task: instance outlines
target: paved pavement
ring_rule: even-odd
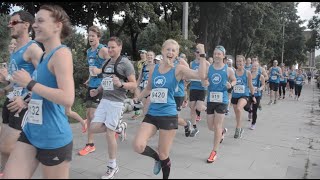
[[[206,162],[212,147],[213,137],[213,133],[208,130],[206,123],[206,115],[202,113],[202,119],[198,125],[200,132],[195,138],[185,137],[183,128],[179,127],[171,152],[170,156],[172,163],[170,178],[173,179],[183,178],[190,179],[203,179],[224,178],[222,179],[263,178],[320,178],[320,109],[317,101],[320,94],[320,90],[311,85],[304,85],[302,92],[302,96],[298,102],[288,97],[274,105],[267,105],[269,98],[265,95],[262,101],[262,111],[258,111],[258,118],[255,131],[249,129],[250,123],[247,119],[247,113],[243,114],[243,126],[245,130],[242,139],[233,139],[235,128],[235,118],[233,110],[225,120],[225,127],[228,128],[228,132],[218,152],[218,158],[213,164],[207,164]],[[97,150],[95,152],[83,157],[76,154],[83,147],[86,142],[86,135],[82,134],[80,124],[71,124],[74,134],[74,141],[73,160],[71,164],[70,174],[70,178],[89,179],[98,179],[105,172],[107,164],[107,146],[104,134],[95,135],[95,142]],[[117,179],[125,178],[126,179],[162,179],[162,173],[156,176],[152,172],[154,160],[148,157],[140,155],[134,152],[132,148],[132,141],[139,125],[142,119],[137,120],[125,120],[128,124],[127,141],[118,144],[118,156],[117,160],[120,170],[115,177]],[[157,146],[158,134],[151,139],[149,145],[154,148]],[[182,117],[189,118],[189,108],[185,108],[182,113]],[[33,178],[40,178],[41,174],[38,168]],[[130,117],[132,114],[126,114],[125,117]]]

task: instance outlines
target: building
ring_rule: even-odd
[[[310,52],[308,51],[306,55],[307,55],[308,59],[306,63],[303,65],[302,66],[303,69],[308,69],[310,70],[315,69],[315,48],[313,48]],[[303,33],[306,40],[306,41],[311,38],[312,34],[312,31],[304,31]]]

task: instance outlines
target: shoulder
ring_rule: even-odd
[[[62,47],[57,50],[52,56],[52,58],[63,58],[61,59],[71,58],[72,60],[72,55],[71,51],[68,47],[64,46],[66,47]]]

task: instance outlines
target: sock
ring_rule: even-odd
[[[116,165],[116,159],[109,159],[108,166],[112,168],[116,168],[117,163]]]
[[[192,128],[196,129],[197,128],[196,124],[192,126],[194,127]]]
[[[144,152],[140,153],[143,155],[148,156],[156,160],[157,161],[161,160],[159,158],[159,157],[158,153],[150,147],[148,146],[146,146]]]
[[[197,117],[198,116],[200,116],[200,111],[196,110]]]
[[[164,160],[159,160],[161,161],[161,165],[163,174],[163,179],[168,179],[169,177],[171,166],[171,162],[169,156],[168,158]]]
[[[88,146],[88,145],[92,147],[94,146],[94,143],[87,143],[86,146]]]

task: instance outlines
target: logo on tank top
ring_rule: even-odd
[[[257,85],[257,80],[253,79],[255,80],[252,80],[252,84],[255,85]]]
[[[12,58],[9,69],[9,74],[11,74],[19,69],[18,68],[18,67],[14,58],[13,60]]]
[[[211,78],[213,84],[219,84],[221,82],[222,78],[220,74],[216,73],[214,73]]]
[[[94,65],[94,57],[89,57],[89,65],[92,66]]]
[[[155,87],[160,88],[158,87],[163,87],[164,86],[166,82],[166,78],[163,76],[158,76],[154,79],[154,83]]]
[[[194,68],[193,69],[197,71],[198,71],[199,66],[194,66]]]
[[[241,79],[237,79],[237,85],[242,85],[243,84],[243,80]]]

